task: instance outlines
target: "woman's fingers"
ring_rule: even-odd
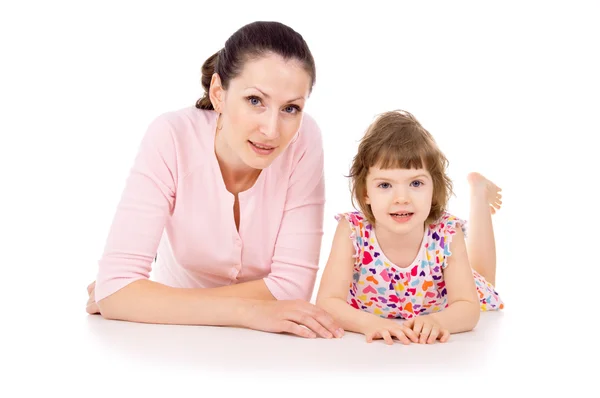
[[[301,337],[308,338],[316,338],[317,336],[315,332],[300,325],[291,321],[283,321],[281,328],[281,331],[293,334]]]
[[[325,338],[332,338],[333,334],[326,329],[320,322],[324,322],[323,318],[313,315],[298,311],[294,311],[287,317],[289,320],[301,325],[305,326],[314,332],[318,335]]]
[[[87,287],[88,295],[89,295],[88,300],[86,306],[86,312],[89,314],[95,314],[100,313],[99,307],[97,305],[95,299],[95,280],[94,282],[93,282]]]
[[[298,300],[296,303],[298,311],[293,311],[298,313],[301,318],[295,320],[310,328],[321,336],[326,338],[337,337],[342,337],[344,333],[343,329],[335,321],[331,315],[322,309],[314,305],[304,301]]]

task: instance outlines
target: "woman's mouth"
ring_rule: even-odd
[[[258,143],[248,140],[248,142],[250,146],[254,151],[256,153],[260,155],[268,155],[272,153],[276,147],[259,143]]]

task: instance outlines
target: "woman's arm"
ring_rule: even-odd
[[[304,115],[303,126],[294,152],[293,167],[289,180],[283,214],[276,241],[271,266],[271,271],[264,281],[273,296],[279,300],[292,300],[299,299],[310,301],[314,288],[319,262],[323,231],[325,196],[324,171],[324,156],[320,131],[314,120],[307,115]]]
[[[206,289],[190,289],[174,288],[149,280],[152,263],[168,217],[173,210],[178,174],[182,165],[178,163],[177,146],[171,124],[162,116],[152,123],[143,139],[114,218],[99,267],[96,283],[90,291],[90,300],[97,303],[88,305],[88,312],[94,313],[94,305],[105,318],[146,323],[158,323],[203,325],[239,326],[273,332],[286,332],[308,337],[339,335],[338,327],[328,314],[307,302],[294,301],[277,302],[264,280],[254,281],[231,286]]]
[[[343,332],[330,316],[322,310],[305,301],[269,301],[246,298],[213,295],[208,293],[209,289],[190,289],[169,287],[149,280],[139,280],[129,284],[125,287],[99,302],[102,314],[105,318],[145,323],[195,325],[235,326],[276,333],[290,333],[301,337],[312,338],[319,336],[326,338],[341,337]]]
[[[235,316],[231,319],[223,317],[237,314],[249,303],[242,299],[275,300],[263,281],[256,281],[213,289],[177,289],[148,280],[152,264],[167,218],[173,209],[176,193],[178,175],[185,172],[178,160],[178,148],[172,126],[164,114],[151,123],[141,143],[111,226],[103,255],[99,262],[99,270],[93,293],[92,302],[97,301],[96,309],[87,310],[92,313],[97,312],[108,318],[150,323],[225,324],[239,325],[239,318]]]
[[[125,287],[98,302],[100,312],[104,318],[144,323],[198,325],[233,326],[245,327],[245,316],[252,307],[254,300],[245,298],[211,295],[201,289],[173,288],[150,280],[140,279],[129,284]]]
[[[448,307],[442,311],[430,315],[438,321],[442,327],[446,329],[451,333],[457,333],[472,330],[478,322],[480,317],[480,306],[472,272],[467,253],[464,235],[461,229],[457,228],[455,234],[452,239],[452,254],[447,258],[448,264],[444,271],[444,278],[446,287],[448,294]]]

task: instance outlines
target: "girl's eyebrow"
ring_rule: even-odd
[[[424,174],[419,174],[415,176],[411,176],[405,180],[414,180],[420,178],[430,179],[428,178],[430,177]],[[388,181],[396,183],[397,181],[393,179],[389,178],[379,177],[377,177],[373,179],[374,182],[381,181]]]

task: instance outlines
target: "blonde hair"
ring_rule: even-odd
[[[426,223],[430,223],[438,219],[446,209],[450,197],[453,193],[453,184],[447,174],[448,160],[439,148],[433,137],[417,120],[410,112],[399,110],[379,114],[369,127],[360,142],[357,153],[353,160],[350,171],[352,202],[365,216],[370,223],[375,225],[375,219],[370,207],[365,201],[366,197],[366,179],[370,168],[374,166],[384,169],[399,168],[403,169],[420,168],[426,169],[431,175],[433,183],[433,195],[431,209]]]

